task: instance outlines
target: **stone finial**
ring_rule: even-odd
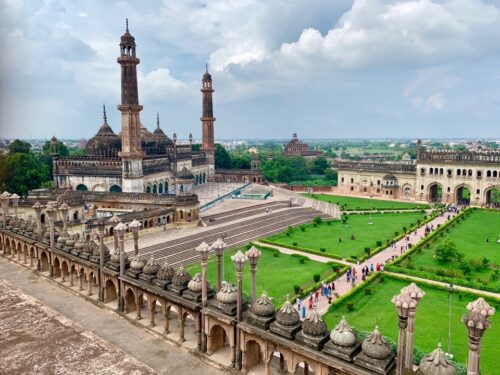
[[[224,248],[228,246],[227,245],[224,241],[223,238],[219,237],[216,241],[212,243],[211,248],[214,249],[217,256],[221,256],[223,253]]]
[[[171,281],[175,274],[175,269],[166,262],[164,262],[157,274],[157,279],[167,281]]]
[[[441,348],[441,343],[439,343],[437,347],[433,352],[421,359],[419,366],[419,375],[455,375],[456,371],[455,369],[444,352]]]
[[[10,198],[11,196],[11,194],[6,191],[4,191],[1,196],[3,199]]]
[[[142,225],[142,223],[134,219],[128,226],[132,231],[133,232],[135,232],[139,230]]]
[[[476,300],[472,302],[471,302],[467,305],[467,309],[470,311],[476,310],[480,312],[480,314],[487,317],[487,316],[491,316],[495,313],[495,309],[488,304],[484,299],[484,298],[481,297]]]
[[[115,213],[108,221],[108,223],[114,226],[121,222],[121,220]]]
[[[159,267],[158,262],[157,264],[153,255],[151,255],[151,256],[147,263],[144,267],[143,269],[143,273],[147,275],[155,275],[157,274],[159,270]]]
[[[66,246],[70,247],[74,247],[75,245],[78,240],[78,236],[75,234],[71,234],[66,241]]]
[[[245,263],[248,259],[244,253],[240,250],[237,253],[232,256],[231,255],[231,260],[232,260],[238,272],[242,272],[243,268]]]
[[[410,309],[416,308],[416,300],[412,299],[407,289],[405,287],[401,292],[401,293],[393,297],[391,301],[395,306],[398,314],[400,317],[407,318]]]
[[[172,284],[175,286],[180,287],[187,286],[187,285],[191,279],[191,277],[188,272],[183,268],[185,267],[180,267],[175,274],[172,279]]]
[[[247,258],[252,266],[256,266],[257,262],[261,255],[262,254],[260,250],[259,250],[254,246],[252,246],[245,254]]]
[[[69,206],[65,203],[64,203],[58,208],[63,211],[67,211],[69,208]]]
[[[145,263],[141,258],[140,254],[137,254],[132,260],[130,264],[130,268],[137,271],[142,271],[145,265]]]
[[[217,301],[227,304],[236,303],[237,301],[238,295],[238,291],[234,284],[223,281],[221,289],[217,292],[216,297]]]
[[[300,317],[297,311],[289,301],[289,296],[287,295],[286,301],[276,315],[276,321],[280,324],[284,326],[294,326],[300,322]]]
[[[74,246],[75,249],[78,250],[82,250],[84,249],[86,245],[86,241],[84,239],[82,235],[76,242]]]
[[[306,318],[302,323],[302,329],[303,333],[309,336],[319,337],[324,336],[327,332],[327,327],[318,311],[316,307],[313,307]]]
[[[383,337],[380,332],[377,325],[374,331],[368,335],[362,344],[362,352],[366,354],[370,358],[383,360],[389,357],[391,353],[391,349],[389,345]]]
[[[114,228],[114,232],[115,230],[119,235],[124,234],[128,226],[120,221]]]
[[[271,317],[275,315],[275,307],[271,299],[266,293],[267,292],[263,292],[259,298],[256,301],[252,307],[252,313],[260,317]]]
[[[331,341],[336,345],[344,347],[349,347],[355,345],[357,341],[356,335],[354,331],[343,316],[341,320],[333,330],[331,331],[330,336]]]
[[[201,293],[202,289],[202,280],[201,275],[200,273],[196,273],[194,277],[189,281],[188,285],[188,289],[193,292],[197,293]]]
[[[411,283],[410,285],[406,287],[401,289],[401,292],[405,291],[409,294],[411,298],[418,302],[419,300],[425,296],[425,292],[418,287],[415,283]]]

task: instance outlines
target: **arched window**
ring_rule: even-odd
[[[491,177],[491,170],[487,170],[486,177]]]
[[[203,172],[203,179],[202,183],[206,183],[206,174],[207,173]]]
[[[493,177],[495,177],[495,179],[498,175],[496,170],[494,171],[493,172]]]
[[[168,194],[169,190],[169,188],[168,181],[165,181],[164,188],[165,195],[166,194]]]
[[[151,193],[151,186],[147,186],[146,189],[146,193]]]
[[[79,184],[78,186],[77,184],[76,190],[79,191],[86,191],[88,190],[87,186],[83,184]]]
[[[110,192],[122,192],[122,191],[121,187],[117,185],[113,185],[112,187],[111,185]]]
[[[159,194],[163,194],[163,184],[161,183],[159,183],[159,191],[158,189]]]
[[[157,186],[155,183],[153,186],[153,191],[152,189],[153,194],[156,194],[157,192]]]

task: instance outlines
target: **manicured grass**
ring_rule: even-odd
[[[396,232],[403,234],[403,227],[409,228],[412,224],[416,224],[418,219],[423,221],[425,215],[419,212],[406,212],[402,213],[384,213],[372,214],[372,225],[369,225],[370,219],[370,214],[364,214],[360,215],[356,214],[349,215],[346,223],[339,221],[331,221],[329,226],[326,221],[314,227],[313,225],[304,225],[306,231],[296,228],[288,235],[286,231],[274,236],[268,238],[267,240],[285,245],[293,245],[315,250],[320,252],[323,247],[325,250],[325,254],[332,254],[345,258],[363,255],[365,246],[373,250],[377,245],[377,241],[382,241],[383,245],[394,237]],[[354,240],[351,239],[351,235],[354,235]]]
[[[417,250],[396,265],[401,267],[434,273],[440,276],[448,276],[443,272],[449,272],[452,277],[466,278],[462,270],[460,270],[456,263],[443,264],[438,262],[435,257],[435,250],[441,243],[447,239],[451,240],[455,244],[458,251],[464,255],[464,261],[470,261],[471,259],[486,258],[489,260],[490,268],[477,270],[472,267],[472,273],[468,276],[474,281],[481,280],[487,284],[495,285],[495,281],[489,280],[494,268],[500,268],[500,245],[497,241],[500,234],[500,212],[496,211],[475,209],[470,212],[469,216],[463,218],[450,227],[443,229],[443,235],[438,235],[435,240],[428,247],[424,245],[422,251]],[[496,284],[500,286],[500,282],[496,281]]]
[[[372,331],[377,324],[380,328],[382,334],[391,338],[397,343],[397,317],[395,308],[391,301],[392,297],[400,292],[401,288],[407,286],[410,282],[385,276],[382,283],[379,278],[361,288],[360,292],[331,307],[330,311],[324,316],[325,321],[330,329],[336,325],[343,315],[353,327],[365,331]],[[420,285],[426,294],[417,307],[415,326],[415,347],[427,353],[435,349],[438,342],[442,340],[443,350],[447,351],[448,333],[449,295],[447,291],[436,289],[427,285]],[[457,362],[465,363],[467,356],[467,338],[466,327],[461,321],[461,316],[467,312],[466,304],[478,297],[457,292],[453,294],[452,305],[452,335],[451,348]],[[498,369],[497,360],[500,356],[500,345],[498,345],[498,338],[500,334],[500,313],[491,317],[492,325],[485,333],[482,345],[481,358],[482,374],[495,374]],[[347,306],[349,302],[355,303],[353,311],[348,311]],[[498,310],[500,303],[496,302],[491,305]],[[365,295],[364,290],[370,288],[371,295]]]
[[[412,202],[400,202],[388,200],[383,200],[364,198],[340,196],[325,194],[302,194],[306,197],[328,202],[341,206],[343,210],[370,210],[374,209],[385,210],[410,209],[415,208],[429,208],[428,204],[420,204]]]
[[[256,282],[257,298],[265,290],[272,298],[276,306],[280,305],[285,301],[287,293],[289,294],[291,299],[295,294],[293,286],[295,285],[305,288],[314,285],[313,274],[320,274],[322,279],[326,278],[332,272],[332,265],[305,259],[302,264],[299,257],[278,253],[280,255],[275,257],[275,251],[263,248],[260,248],[262,255],[259,259],[257,267]],[[223,260],[223,280],[230,281],[236,284],[236,271],[230,257],[236,253],[238,249],[225,252]],[[215,286],[217,279],[217,269],[215,256],[209,258],[207,270],[207,277],[210,285]],[[251,283],[250,266],[247,261],[243,275],[243,292],[249,295],[251,294]],[[201,264],[197,262],[185,268],[193,277],[196,272],[201,272]],[[245,252],[246,248],[240,249]]]

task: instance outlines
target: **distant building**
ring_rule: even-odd
[[[297,138],[297,134],[293,132],[293,136],[292,138],[285,147],[284,152],[285,156],[296,156],[313,157],[317,157],[322,152],[314,150],[310,150],[307,143],[303,143]]]

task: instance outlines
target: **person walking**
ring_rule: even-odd
[[[296,299],[296,303],[298,307],[299,312],[301,308],[301,302],[302,302],[298,296]]]
[[[306,305],[302,306],[302,311],[301,309],[302,313],[302,319],[305,319],[306,315],[306,306],[304,306]]]

